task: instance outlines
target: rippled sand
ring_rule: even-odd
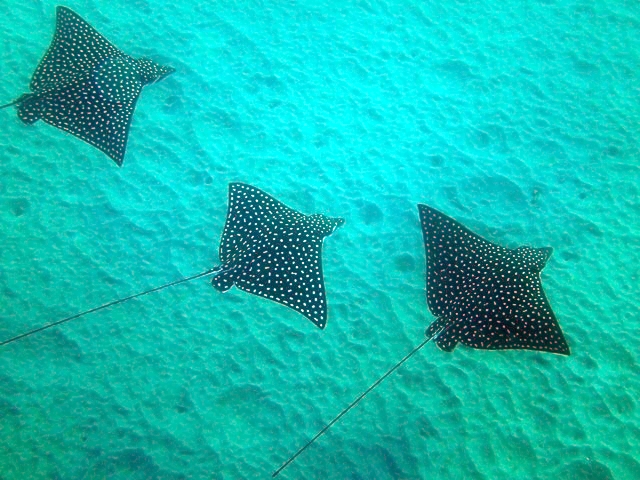
[[[300,211],[346,217],[348,223],[324,242],[324,269],[330,310],[328,327],[322,332],[293,311],[238,291],[220,295],[204,279],[135,300],[0,349],[0,478],[133,479],[265,478],[365,388],[423,339],[424,328],[432,321],[424,297],[424,256],[416,202],[433,205],[497,244],[554,246],[554,255],[543,273],[543,284],[573,352],[569,358],[530,352],[487,352],[459,348],[451,355],[428,346],[280,474],[282,478],[329,479],[578,479],[640,479],[640,352],[638,287],[640,264],[638,110],[640,11],[635,4],[593,7],[589,2],[453,2],[429,5],[413,2],[246,2],[160,3],[141,1],[70,5],[126,53],[153,58],[176,67],[177,73],[143,91],[134,119],[123,169],[95,149],[47,125],[22,126],[12,110],[0,111],[0,339],[103,303],[204,270],[216,264],[218,240],[225,221],[227,184],[232,180],[252,183]],[[0,100],[9,102],[23,92],[53,33],[55,3],[14,3],[5,8],[0,36]]]

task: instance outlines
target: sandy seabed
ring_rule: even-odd
[[[202,279],[126,303],[0,348],[0,479],[264,479],[347,404],[421,340],[432,319],[425,302],[424,254],[416,204],[428,203],[503,246],[552,246],[555,253],[542,274],[543,284],[571,348],[571,357],[520,351],[492,352],[459,348],[451,355],[429,345],[281,473],[283,479],[640,479],[640,349],[638,293],[640,263],[638,110],[640,6],[632,2],[594,6],[589,2],[450,2],[444,5],[415,2],[155,2],[67,3],[127,54],[152,58],[177,68],[172,76],[144,89],[134,116],[125,164],[121,169],[97,150],[46,124],[23,125],[11,109],[0,113],[0,340],[117,298],[208,269],[217,263],[217,249],[225,218],[228,182],[252,183],[301,212],[344,217],[348,223],[325,241],[323,262],[329,305],[329,324],[323,332],[291,310],[236,290],[222,296]],[[5,2],[0,38],[1,100],[9,102],[24,91],[53,34],[55,2]]]

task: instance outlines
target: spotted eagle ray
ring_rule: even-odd
[[[437,319],[426,329],[426,339],[383,375],[275,471],[272,476],[276,476],[369,393],[432,339],[442,351],[452,352],[458,343],[477,349],[527,349],[564,355],[570,354],[568,345],[542,288],[540,274],[552,252],[552,248],[537,248],[521,247],[514,249],[505,248],[484,239],[455,220],[424,204],[418,204],[426,255],[426,293],[428,308]]]
[[[173,72],[173,68],[160,65],[150,59],[135,59],[120,51],[77,14],[67,7],[59,6],[56,10],[56,28],[52,42],[33,75],[30,85],[31,93],[24,94],[14,101],[0,108],[16,105],[18,117],[26,124],[32,124],[41,119],[47,123],[74,135],[105,153],[120,167],[123,163],[130,125],[136,102],[144,86],[158,81]]]
[[[1,346],[86,315],[171,286],[212,275],[211,283],[218,291],[225,292],[235,285],[242,290],[274,301],[294,309],[322,329],[327,325],[327,305],[322,268],[322,246],[324,239],[345,223],[342,218],[332,218],[319,214],[306,215],[292,209],[256,187],[241,183],[230,183],[229,188],[227,217],[219,248],[220,265],[195,275],[116,300],[35,329],[2,342]]]

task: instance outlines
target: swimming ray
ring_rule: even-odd
[[[452,351],[458,342],[476,349],[529,349],[565,355],[570,353],[568,345],[542,288],[540,274],[552,253],[552,249],[523,247],[508,249],[492,243],[477,235],[455,220],[426,205],[419,205],[420,214],[427,259],[427,301],[430,310],[437,319],[427,330],[427,337],[432,331],[446,328],[446,332],[437,337],[436,343],[441,350]]]
[[[33,75],[30,85],[31,93],[24,94],[15,101],[1,107],[17,106],[18,117],[26,124],[32,124],[40,120],[68,132],[99,149],[121,166],[124,160],[131,121],[137,100],[144,86],[158,81],[173,72],[173,68],[160,65],[150,59],[134,59],[118,49],[78,15],[67,7],[59,6],[56,10],[56,28],[52,42]]]
[[[229,206],[226,224],[222,236],[219,255],[224,268],[223,272],[212,279],[212,286],[223,292],[235,285],[242,290],[277,302],[296,310],[322,329],[326,326],[327,306],[322,269],[321,251],[324,238],[344,224],[344,219],[327,217],[323,215],[305,215],[288,207],[271,196],[252,186],[240,183],[232,183],[229,190]]]
[[[350,404],[274,472],[272,477],[276,476],[341,418],[405,362],[432,340],[444,351],[452,352],[458,342],[477,349],[529,349],[569,356],[569,348],[542,289],[540,274],[552,252],[551,248],[538,249],[526,247],[508,249],[492,243],[477,235],[455,220],[428,206],[418,204],[426,255],[426,295],[429,309],[436,319],[426,330],[426,338]]]
[[[326,326],[327,306],[321,263],[321,253],[323,240],[344,223],[344,219],[327,217],[320,214],[306,215],[292,209],[255,187],[241,183],[230,183],[229,188],[229,203],[226,223],[222,235],[219,252],[221,265],[192,276],[183,278],[148,290],[115,300],[13,337],[0,343],[3,346],[47,329],[147,294],[207,276],[213,276],[212,285],[219,291],[227,291],[234,285],[243,290],[275,301],[291,308],[300,313],[322,329]]]

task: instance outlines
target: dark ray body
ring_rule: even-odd
[[[173,72],[173,68],[160,65],[148,59],[134,59],[118,49],[73,11],[65,7],[56,7],[56,29],[52,43],[35,71],[30,84],[31,93],[25,94],[9,105],[16,105],[19,118],[28,125],[40,120],[70,133],[99,149],[121,166],[124,159],[130,124],[137,100],[143,87],[159,80]]]
[[[535,248],[523,247],[508,249],[492,243],[480,237],[455,220],[426,205],[418,205],[426,252],[427,276],[427,300],[430,311],[438,319],[427,329],[426,336],[431,337],[437,330],[442,332],[435,337],[436,345],[446,351],[452,351],[458,342],[477,349],[530,349],[566,355],[570,354],[568,345],[542,288],[540,274],[552,252],[552,248]]]
[[[221,240],[219,253],[223,271],[212,279],[212,286],[223,292],[235,285],[242,290],[277,302],[296,310],[322,329],[327,325],[327,306],[321,259],[323,239],[344,223],[342,218],[330,218],[319,214],[305,215],[290,208],[259,189],[242,183],[232,183],[229,187],[229,202],[227,219]]]

